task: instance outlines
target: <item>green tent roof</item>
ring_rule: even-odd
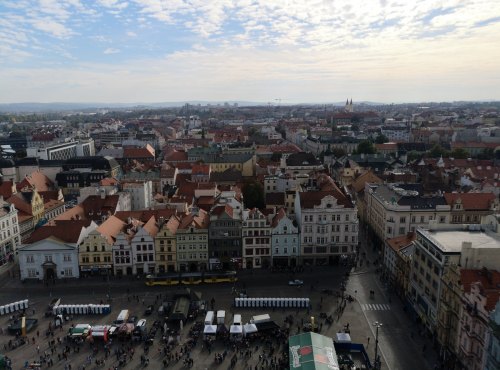
[[[339,370],[336,352],[331,338],[316,333],[310,332],[293,336],[289,338],[289,353],[290,369],[309,370]]]

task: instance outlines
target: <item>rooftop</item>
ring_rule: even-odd
[[[419,232],[425,237],[435,244],[446,253],[461,252],[462,250],[462,242],[468,242],[472,243],[472,248],[477,249],[491,249],[500,247],[500,235],[486,231],[479,231],[461,230],[458,228],[447,230],[433,230],[419,229]]]

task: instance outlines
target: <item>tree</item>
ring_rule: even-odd
[[[344,149],[335,147],[335,148],[332,149],[332,154],[337,158],[338,158],[342,157],[346,155],[346,151]]]
[[[376,137],[375,142],[377,144],[383,144],[389,142],[389,139],[385,136],[386,135],[380,134]]]
[[[275,162],[279,162],[280,161],[282,157],[282,153],[276,152],[274,152],[271,157],[271,161]]]
[[[465,159],[469,157],[470,156],[468,151],[462,148],[457,148],[455,149],[449,153],[450,157],[458,159]]]
[[[376,153],[376,149],[374,147],[372,142],[368,140],[362,140],[358,145],[355,154],[372,154]]]
[[[495,158],[495,152],[493,148],[486,148],[482,150],[482,152],[477,155],[477,158],[483,160],[491,160]]]
[[[412,162],[421,157],[422,154],[419,152],[414,150],[407,152],[407,162]]]
[[[243,186],[242,190],[244,202],[245,207],[250,209],[253,208],[265,208],[264,190],[262,185],[257,181],[252,179],[247,181]]]
[[[448,154],[448,152],[438,144],[435,144],[431,149],[429,152],[430,157],[437,158],[443,156],[441,157],[446,157]]]

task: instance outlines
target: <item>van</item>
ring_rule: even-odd
[[[146,319],[142,319],[138,321],[132,333],[132,339],[135,341],[139,341],[143,339],[146,333],[146,325],[147,321]]]
[[[217,312],[217,325],[224,324],[225,318],[225,312],[224,310],[220,310],[218,311]]]
[[[119,325],[127,322],[127,321],[129,317],[129,310],[125,309],[126,310],[121,310],[121,311],[114,323],[115,324]]]
[[[237,325],[241,326],[242,322],[242,319],[240,314],[235,314],[233,320],[233,325]]]
[[[207,325],[212,325],[214,320],[214,311],[208,311],[206,315],[204,324]]]
[[[269,314],[263,314],[261,315],[257,315],[252,317],[250,321],[250,323],[255,324],[257,324],[271,321]]]

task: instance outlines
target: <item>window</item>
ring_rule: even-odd
[[[95,262],[99,263],[100,261],[100,256],[94,256],[93,258],[93,262]]]
[[[72,269],[73,268],[65,268],[63,272],[63,275],[67,277],[71,277],[73,276]]]
[[[26,258],[26,262],[29,263],[34,263],[34,256],[32,255],[27,255]]]
[[[28,278],[35,278],[37,274],[37,273],[36,269],[29,269],[27,270],[28,274]]]
[[[406,223],[406,217],[400,217],[400,223]]]
[[[405,234],[406,231],[404,230],[406,230],[405,227],[400,227],[399,230],[399,234],[401,235]]]
[[[71,262],[71,255],[69,254],[64,254],[63,261],[66,262]]]
[[[45,255],[45,259],[44,257],[45,262],[52,262],[52,255]]]

